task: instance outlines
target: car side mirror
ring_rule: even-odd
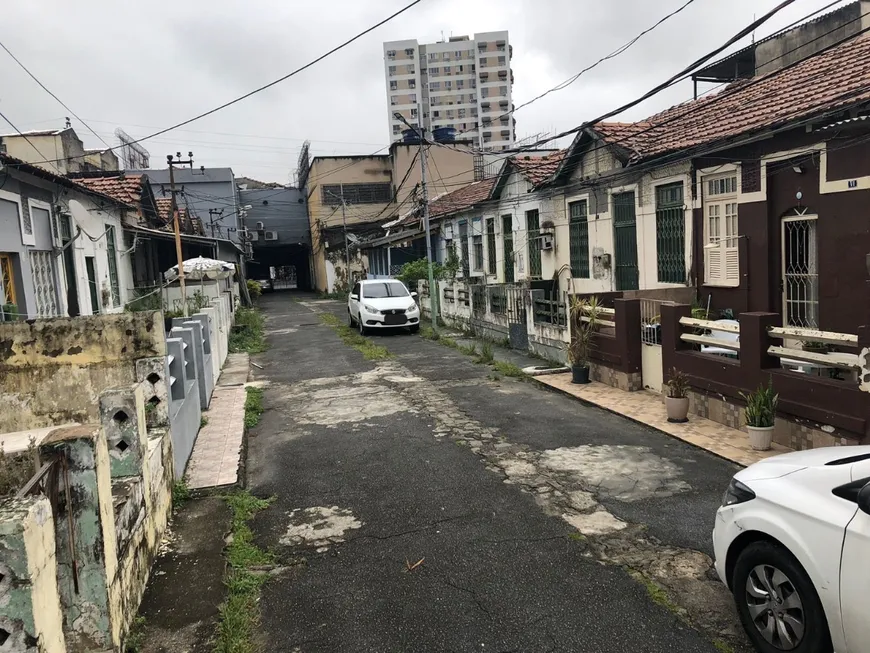
[[[859,492],[857,499],[857,502],[860,510],[866,514],[870,515],[870,482],[868,482]]]
[[[418,297],[418,293],[416,292],[411,292],[410,294],[412,298],[417,299]]]
[[[355,294],[351,294],[350,297],[351,300],[359,300],[359,295]]]

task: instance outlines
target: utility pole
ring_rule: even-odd
[[[171,202],[176,250],[179,283],[182,297],[182,313],[184,317],[189,317],[183,262],[182,244],[181,240],[179,212],[176,197],[174,170],[174,165],[189,165],[192,170],[193,162],[193,156],[192,152],[188,152],[189,159],[186,161],[181,160],[181,154],[179,151],[174,158],[173,155],[167,155],[169,170]]]
[[[346,203],[343,194],[343,183],[340,183],[340,194],[343,228],[345,251],[346,256],[347,276],[348,290],[349,292],[353,285],[351,275],[350,267],[351,263],[350,261],[348,237],[347,233],[346,210]]]
[[[438,329],[437,300],[437,290],[435,286],[429,214],[429,206],[426,177],[425,129],[422,125],[422,111],[418,106],[418,118],[421,123],[419,129],[412,127],[404,117],[398,112],[393,115],[400,120],[410,129],[414,130],[419,136],[421,175],[421,193],[423,217],[423,228],[426,245],[428,268],[428,282],[432,328],[436,333]]]
[[[209,208],[209,224],[212,238],[215,238],[215,226],[223,214],[223,209],[219,209]],[[218,233],[220,236],[220,226],[218,229]]]

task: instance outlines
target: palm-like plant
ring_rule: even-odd
[[[588,367],[590,353],[594,346],[593,338],[598,328],[602,305],[597,297],[582,298],[574,296],[571,300],[570,312],[572,328],[572,334],[571,341],[568,347],[568,358],[571,365],[581,367]]]

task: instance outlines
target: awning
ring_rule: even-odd
[[[404,231],[389,235],[360,244],[360,249],[372,249],[377,247],[407,240],[415,240],[424,236],[424,229],[417,229],[410,231]],[[430,233],[437,233],[440,225],[430,225]]]

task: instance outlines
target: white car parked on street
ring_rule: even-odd
[[[402,282],[391,279],[383,280],[366,280],[357,282],[353,287],[348,299],[348,313],[350,327],[358,326],[360,334],[366,334],[369,329],[386,328],[409,328],[412,333],[419,330],[420,322],[420,311],[416,301],[417,293],[410,292]]]
[[[789,651],[796,653],[863,653],[870,651],[870,446],[849,446],[800,451],[772,457],[736,473],[717,512],[713,535],[717,573],[732,592],[742,624],[757,650],[766,653]]]

